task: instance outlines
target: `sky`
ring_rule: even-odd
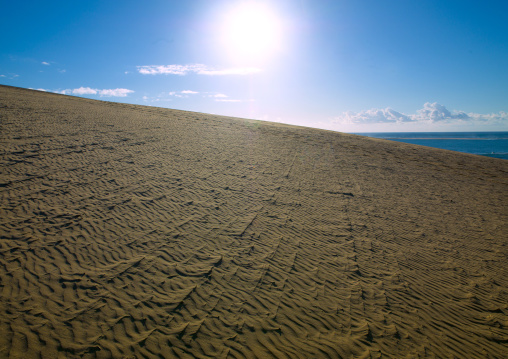
[[[345,132],[472,131],[508,131],[508,2],[504,0],[429,0],[421,1],[399,0],[178,0],[132,1],[128,0],[46,1],[4,1],[0,13],[0,84],[28,88],[102,100],[162,107],[292,124]]]

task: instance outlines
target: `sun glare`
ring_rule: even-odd
[[[273,10],[266,5],[259,3],[248,2],[250,3],[243,3],[227,13],[223,25],[222,40],[226,50],[233,59],[242,61],[253,60],[263,60],[274,54],[280,45],[282,32],[280,19],[276,15]]]

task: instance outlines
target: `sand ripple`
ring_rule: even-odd
[[[1,86],[0,91],[0,164],[0,358],[377,358],[504,357],[508,343],[508,294],[507,245],[508,161],[499,160],[317,130],[164,109],[87,100]]]

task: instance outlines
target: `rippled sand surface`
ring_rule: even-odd
[[[166,109],[98,101],[0,86],[0,358],[473,358],[506,358],[508,343],[508,161],[314,129]]]

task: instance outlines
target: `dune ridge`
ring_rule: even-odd
[[[4,86],[0,88],[0,357],[13,358],[489,358],[506,358],[508,343],[508,210],[508,161],[302,127],[159,108],[98,101]]]

